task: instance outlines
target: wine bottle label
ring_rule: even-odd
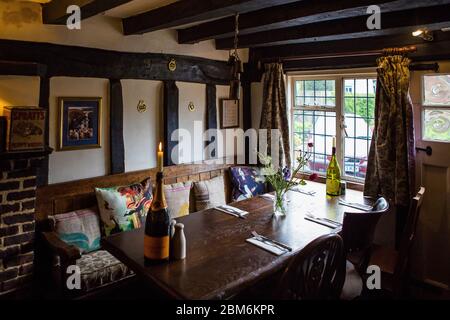
[[[161,260],[169,258],[169,236],[157,237],[153,237],[145,235],[144,240],[144,256],[149,259],[154,260]]]

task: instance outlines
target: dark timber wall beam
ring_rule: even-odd
[[[125,35],[140,34],[158,30],[182,25],[199,21],[212,19],[226,16],[233,15],[237,12],[245,12],[257,10],[263,8],[295,1],[296,0],[211,0],[207,1],[203,0],[181,0],[162,7],[123,19],[123,29]]]
[[[39,107],[45,109],[47,112],[45,124],[45,145],[48,146],[49,144],[49,116],[50,118],[49,109],[50,83],[50,78],[43,74],[40,77],[39,102]],[[48,184],[49,161],[49,157],[47,154],[42,161],[41,165],[38,170],[37,177],[37,186],[43,186]]]
[[[255,33],[241,36],[239,39],[239,46],[243,48],[248,47],[252,47],[311,42],[361,38],[406,33],[410,33],[418,27],[416,26],[427,27],[432,30],[448,26],[450,19],[450,5],[445,5],[383,13],[381,17],[381,29],[369,30],[366,24],[368,16],[363,16],[313,23],[305,25]],[[216,39],[216,49],[230,49],[233,45],[233,38]]]
[[[217,129],[217,109],[216,90],[216,86],[209,83],[206,87],[206,101],[207,105],[206,110],[206,118],[207,124],[206,129]],[[207,155],[207,159],[213,159],[217,158],[217,139],[214,135],[209,135],[208,138],[209,141],[206,142],[206,147],[214,148],[214,151]]]
[[[48,76],[88,77],[114,79],[126,79],[171,80],[201,83],[228,84],[230,80],[230,67],[227,62],[187,56],[152,53],[131,53],[72,46],[43,43],[9,40],[0,40],[0,60],[18,61],[39,63],[47,66],[47,72]],[[167,66],[170,59],[175,59],[177,66],[175,71],[169,71]]]
[[[45,24],[65,24],[69,16],[67,13],[67,8],[71,5],[78,5],[81,9],[81,18],[84,19],[91,17],[121,5],[133,1],[131,0],[55,0],[48,3],[44,4],[42,10],[43,20]]]
[[[164,106],[163,110],[164,126],[164,139],[163,143],[164,155],[164,166],[169,166],[175,164],[179,159],[172,159],[172,150],[177,146],[178,142],[171,139],[172,133],[179,128],[179,91],[176,85],[175,81],[164,81]]]
[[[111,174],[117,174],[125,172],[124,140],[123,133],[123,98],[121,81],[116,79],[111,79],[110,82],[110,163],[111,169],[110,167]]]

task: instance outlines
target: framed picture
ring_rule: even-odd
[[[59,146],[58,150],[72,150],[76,149],[101,148],[101,123],[102,99],[98,97],[90,98],[66,97],[59,97],[59,104],[60,125],[59,134]]]
[[[235,128],[239,127],[239,100],[222,99],[221,102],[221,128]]]

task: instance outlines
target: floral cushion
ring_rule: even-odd
[[[164,190],[168,208],[170,216],[172,219],[188,215],[189,213],[189,206],[190,192],[192,185],[192,181],[182,182],[176,183],[169,185],[164,185]]]
[[[101,236],[100,227],[100,223],[96,207],[91,209],[87,209],[70,212],[62,214],[58,214],[53,217],[55,224],[55,229],[60,239],[79,248],[82,253],[91,252],[100,248],[100,240]]]
[[[223,176],[219,176],[212,179],[204,181],[195,182],[194,185],[195,202],[196,210],[199,211],[207,209],[226,204],[225,193],[224,181]]]
[[[250,198],[257,195],[266,193],[266,185],[264,176],[260,174],[260,169],[256,168],[248,167],[241,167],[237,166],[230,168],[231,178],[232,188],[233,186],[232,195],[232,200],[237,201]]]
[[[76,263],[80,269],[81,277],[81,289],[84,291],[89,291],[131,276],[134,274],[127,266],[122,263],[109,253],[103,250],[99,250],[82,256]]]
[[[152,197],[152,190],[150,178],[140,183],[131,185],[106,188],[95,188],[103,231],[106,236],[119,232],[131,230],[140,227],[142,221],[151,205]]]

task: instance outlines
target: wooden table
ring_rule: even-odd
[[[159,266],[148,266],[144,265],[143,246],[144,233],[143,228],[107,237],[103,243],[105,248],[139,275],[161,290],[171,298],[180,299],[223,299],[230,298],[255,283],[277,272],[286,265],[290,257],[296,254],[310,242],[320,236],[336,231],[330,228],[304,219],[304,215],[309,212],[318,217],[324,217],[342,222],[344,211],[358,211],[338,204],[339,197],[326,196],[324,184],[309,182],[304,189],[316,191],[315,197],[292,191],[288,194],[289,203],[287,215],[283,217],[273,218],[273,201],[258,197],[231,204],[249,212],[247,219],[240,219],[213,209],[197,212],[176,220],[183,223],[187,242],[187,259],[179,261],[173,261]],[[292,247],[294,251],[280,256],[276,256],[245,241],[254,230],[261,234],[284,243]],[[347,195],[340,197],[354,202],[368,202],[359,191],[347,190]]]

